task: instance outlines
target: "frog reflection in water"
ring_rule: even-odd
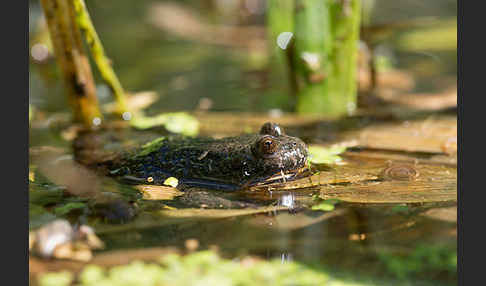
[[[153,141],[140,148],[134,153],[126,154],[124,158],[109,166],[112,175],[127,177],[153,184],[160,185],[169,177],[177,177],[180,184],[203,187],[234,190],[264,182],[280,179],[284,181],[293,177],[306,166],[307,156],[307,148],[304,142],[298,138],[286,135],[280,126],[274,123],[267,122],[262,127],[259,134],[250,134],[219,139],[206,138],[164,137]]]

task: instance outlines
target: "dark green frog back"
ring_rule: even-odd
[[[174,177],[178,179],[180,184],[191,185],[220,189],[237,189],[244,185],[250,185],[264,180],[269,177],[279,173],[286,173],[304,167],[307,159],[307,146],[298,138],[285,135],[279,126],[273,123],[266,123],[262,128],[260,134],[250,134],[219,139],[201,137],[197,138],[174,136],[159,138],[129,152],[123,153],[115,160],[111,160],[103,163],[109,170],[112,175],[130,180],[137,183],[162,185],[168,177]]]

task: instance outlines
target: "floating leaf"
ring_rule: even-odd
[[[309,162],[316,164],[333,164],[342,160],[343,159],[337,155],[343,153],[346,149],[346,147],[337,145],[326,148],[321,146],[313,145],[308,146],[309,158]]]
[[[159,96],[156,92],[152,91],[144,91],[131,94],[126,94],[126,102],[132,112],[141,110],[146,108],[158,100]],[[105,112],[113,113],[117,111],[118,106],[117,102],[111,102],[103,105],[102,107]]]
[[[175,133],[179,133],[184,135],[193,136],[197,135],[199,130],[199,122],[193,117],[185,113],[170,113],[166,114],[166,118],[165,127],[170,131]]]
[[[197,119],[190,115],[186,113],[182,112],[178,112],[174,113],[166,113],[150,117],[145,116],[141,113],[134,114],[133,118],[130,122],[132,126],[141,129],[146,129],[151,128],[157,126],[164,126],[168,131],[189,136],[194,136],[198,134],[199,128],[199,123]]]

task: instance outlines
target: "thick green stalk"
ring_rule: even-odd
[[[110,63],[110,60],[106,57],[104,49],[92,22],[86,7],[84,0],[71,0],[73,1],[76,13],[76,19],[79,26],[84,33],[87,42],[95,62],[100,72],[103,79],[112,90],[118,105],[117,113],[122,114],[127,111],[126,99],[125,98],[125,93],[119,80]]]
[[[297,91],[297,86],[295,74],[295,68],[293,65],[293,55],[294,51],[293,38],[287,46],[283,48],[278,45],[277,40],[282,33],[288,32],[293,33],[294,27],[294,0],[270,0],[266,2],[268,6],[266,16],[268,30],[267,30],[269,41],[269,50],[271,57],[271,65],[275,68],[272,68],[271,79],[278,87],[278,92],[275,96],[286,100],[282,93],[283,92],[287,92],[290,88],[290,92],[294,97]],[[288,87],[282,82],[282,78],[288,76]],[[288,102],[287,105],[292,106],[292,103]],[[281,69],[280,67],[285,67],[285,69]]]
[[[295,48],[294,63],[296,69],[298,84],[298,96],[297,109],[298,113],[317,114],[339,116],[348,114],[356,108],[357,81],[356,81],[359,32],[360,8],[360,0],[295,0]]]
[[[278,35],[283,32],[292,32],[293,30],[294,21],[293,17],[294,13],[294,0],[268,0],[267,19],[267,23],[270,29],[269,30],[272,43],[271,46],[277,49],[277,46],[275,45]]]
[[[343,98],[343,104],[339,109],[341,114],[351,113],[356,109],[357,101],[357,88],[358,82],[357,78],[358,68],[357,62],[359,49],[359,39],[361,12],[361,0],[347,0],[341,5],[332,5],[332,13],[335,37],[335,41],[333,58],[334,66],[334,71],[333,75],[335,80],[335,84],[332,90],[336,93],[336,97],[340,94]]]
[[[294,57],[294,63],[296,67],[296,71],[299,84],[297,107],[298,113],[325,113],[328,107],[335,105],[328,93],[330,81],[333,71],[333,65],[331,61],[333,48],[333,36],[331,24],[331,18],[329,14],[329,0],[297,0],[295,11],[295,45],[296,51]]]

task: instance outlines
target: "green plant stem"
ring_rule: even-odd
[[[289,46],[289,50],[284,52],[291,58],[288,63],[288,67],[291,71],[291,85],[296,89],[297,99],[296,110],[300,113],[334,116],[347,115],[355,110],[357,99],[357,62],[361,0],[292,0],[293,7],[287,7],[281,8],[282,4],[271,3],[270,8],[276,11],[270,11],[269,24],[274,38],[274,30],[283,26],[287,28],[291,26],[294,37],[293,42]],[[293,11],[293,16],[284,12]],[[286,19],[293,17],[293,21]]]
[[[103,79],[112,90],[118,105],[117,113],[122,114],[128,110],[125,97],[125,93],[122,86],[111,65],[110,60],[106,57],[104,49],[92,22],[84,1],[85,0],[71,0],[73,1],[76,13],[76,19],[79,26],[83,32],[95,62],[100,72]]]

